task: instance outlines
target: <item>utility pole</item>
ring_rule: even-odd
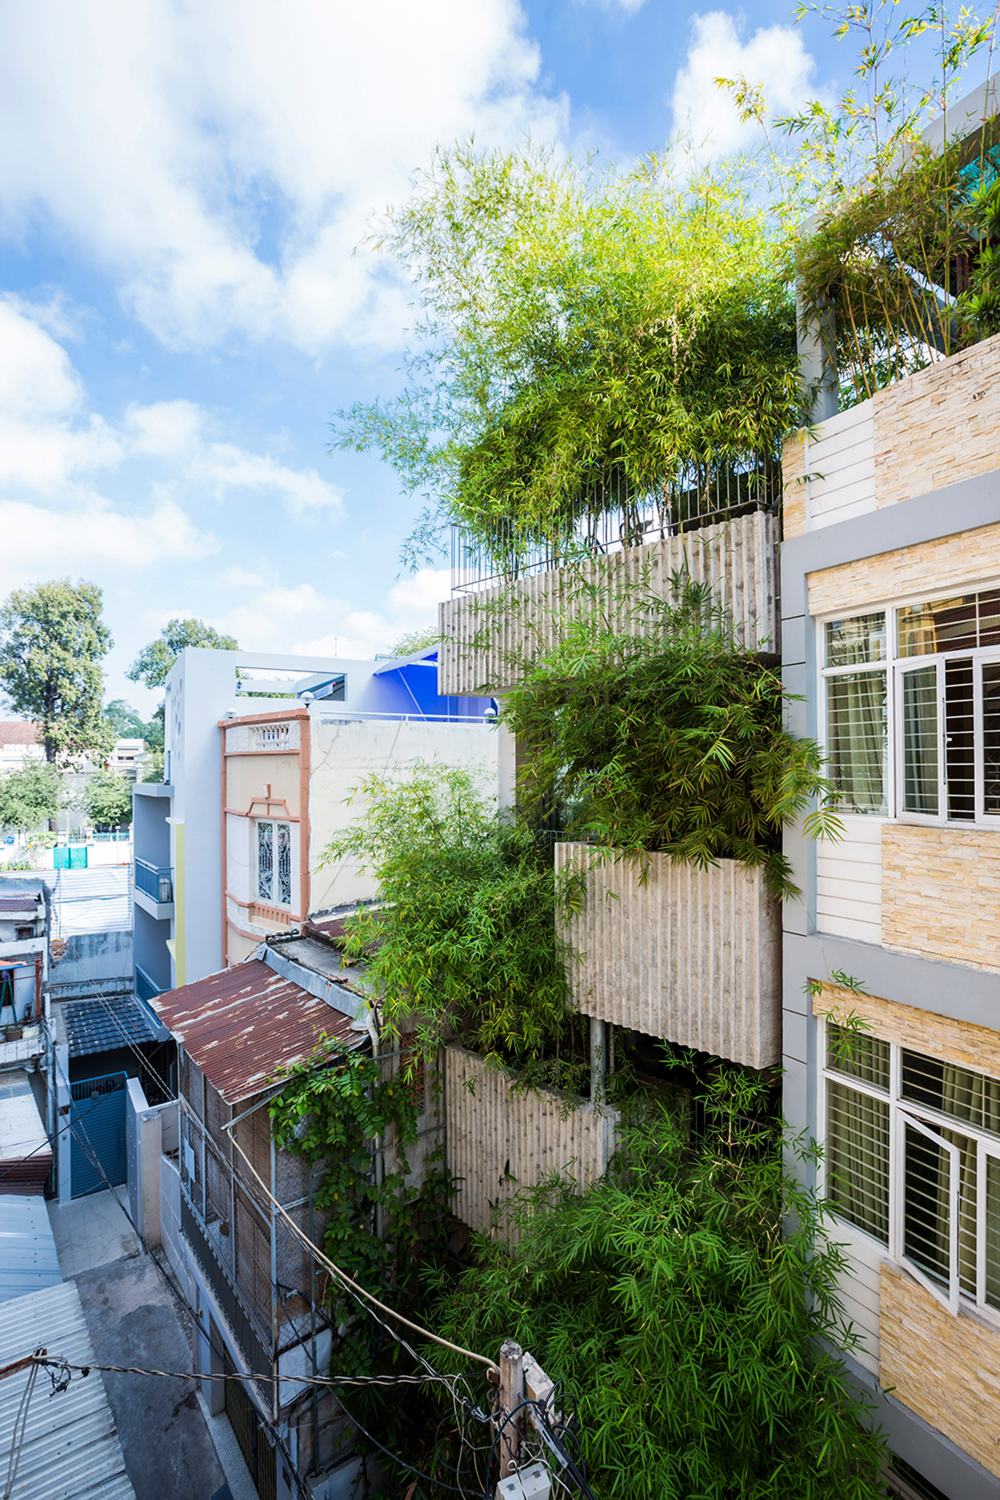
[[[496,1421],[499,1434],[499,1452],[500,1456],[499,1475],[502,1480],[516,1469],[523,1427],[524,1411],[516,1411],[524,1399],[524,1351],[514,1340],[506,1340],[501,1347],[499,1357],[499,1379],[497,1413]]]

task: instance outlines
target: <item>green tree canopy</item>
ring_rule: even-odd
[[[437,518],[456,519],[499,547],[505,537],[560,538],[582,517],[608,509],[624,493],[703,492],[745,473],[748,454],[776,462],[784,433],[799,422],[800,402],[789,260],[764,211],[754,205],[750,187],[734,172],[677,181],[659,160],[624,173],[578,166],[543,152],[478,152],[468,147],[441,152],[407,204],[390,216],[379,244],[407,269],[415,285],[420,320],[405,387],[394,400],[356,405],[334,421],[336,445],[381,451],[411,489],[429,494]]]
[[[146,723],[132,706],[123,699],[118,698],[108,702],[104,710],[105,716],[112,727],[117,737],[126,738],[146,738]]]
[[[94,773],[88,780],[84,788],[82,800],[84,808],[94,826],[100,828],[118,828],[130,824],[132,820],[132,783],[120,774],[107,770],[102,770]]]
[[[409,656],[438,645],[441,638],[437,626],[428,626],[405,634],[398,639],[391,649],[391,655],[400,657]]]
[[[43,828],[56,816],[60,803],[61,784],[58,772],[51,764],[28,761],[23,767],[0,778],[0,828],[26,833],[31,833]]]
[[[238,649],[238,643],[233,637],[219,632],[197,618],[176,618],[169,621],[158,636],[140,651],[127,673],[130,680],[143,683],[147,688],[154,689],[163,686],[175,661],[182,650],[188,647],[202,647],[231,650]]]
[[[12,592],[0,612],[0,686],[6,693],[15,712],[40,724],[47,761],[88,751],[106,756],[114,741],[114,732],[102,712],[103,686],[102,660],[113,643],[102,617],[102,591],[96,585],[64,579]]]

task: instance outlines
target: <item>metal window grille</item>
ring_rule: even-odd
[[[280,822],[275,825],[277,846],[277,879],[278,887],[277,898],[280,904],[290,906],[292,898],[291,873],[291,826],[285,822]]]
[[[262,820],[257,822],[257,890],[258,898],[268,902],[272,900],[273,878],[273,822]]]
[[[890,1113],[888,1100],[878,1100],[833,1080],[827,1083],[826,1182],[827,1197],[843,1218],[887,1244],[889,1219]]]
[[[474,535],[459,525],[452,526],[451,545],[452,592],[461,593],[491,584],[505,583],[591,557],[605,555],[758,510],[778,512],[781,501],[781,467],[779,458],[760,454],[750,454],[713,465],[689,465],[674,479],[656,488],[638,489],[617,471],[592,486],[551,535],[540,535],[507,518],[489,524],[486,534]]]
[[[838,789],[838,801],[842,811],[877,815],[886,813],[888,728],[886,675],[884,669],[832,676],[827,681],[827,727],[826,744],[829,776]]]

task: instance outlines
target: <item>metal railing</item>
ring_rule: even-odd
[[[159,903],[168,903],[173,901],[172,868],[161,868],[137,857],[134,862],[134,876],[136,889]]]
[[[132,836],[130,829],[119,829],[107,831],[93,831],[90,836],[94,842],[129,842]]]
[[[779,457],[755,455],[723,465],[694,466],[657,490],[636,491],[620,476],[595,488],[555,534],[545,536],[524,528],[516,519],[501,519],[477,535],[456,524],[451,527],[451,592],[459,594],[493,584],[513,582],[521,578],[696,529],[756,510],[775,512],[780,508],[782,487],[781,464]]]
[[[222,1312],[232,1329],[251,1369],[265,1376],[273,1366],[273,1348],[258,1327],[256,1316],[252,1313],[230,1274],[220,1261],[201,1217],[191,1203],[186,1188],[181,1188],[181,1229],[195,1253],[205,1273]],[[266,1392],[269,1402],[271,1397],[269,1382],[260,1382],[260,1388]]]

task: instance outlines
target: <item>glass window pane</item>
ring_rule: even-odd
[[[1000,645],[1000,590],[985,591],[979,595],[979,644],[981,648]]]
[[[984,813],[991,816],[1000,816],[1000,662],[984,662],[982,669],[983,754],[984,770]]]
[[[257,898],[267,901],[272,900],[273,878],[273,824],[269,821],[258,821],[257,826]]]
[[[278,901],[285,906],[291,906],[291,855],[290,824],[283,822],[275,824],[277,837],[277,853]]]
[[[938,740],[936,668],[932,665],[905,672],[902,681],[902,725],[903,767],[901,804],[904,811],[932,815],[938,813]]]
[[[908,1120],[903,1123],[904,1166],[903,1251],[932,1280],[947,1285],[951,1267],[949,1186],[950,1182],[950,1157],[944,1147],[917,1129]]]
[[[945,691],[945,760],[947,795],[947,817],[954,820],[974,819],[975,813],[975,730],[973,692],[973,664],[971,658],[957,657],[944,663]]]
[[[983,1249],[985,1265],[985,1301],[993,1307],[1000,1309],[1000,1160],[989,1155],[986,1159],[985,1180],[985,1233]]]
[[[977,595],[970,594],[901,609],[897,615],[898,655],[905,657],[932,653],[974,649],[978,642],[977,615]]]
[[[825,628],[826,648],[826,665],[832,667],[884,661],[886,657],[885,645],[886,629],[884,611],[827,623]]]
[[[886,756],[886,682],[884,671],[848,674],[827,678],[827,742],[828,774],[838,789],[838,799],[842,812],[881,814],[885,812]]]
[[[900,1093],[902,1098],[920,1104],[1000,1137],[1000,1081],[964,1067],[904,1049],[901,1055]]]
[[[888,1244],[889,1152],[889,1103],[830,1080],[827,1084],[827,1113],[825,1150],[827,1197],[840,1216]]]
[[[887,1091],[889,1087],[890,1051],[889,1043],[860,1029],[828,1022],[826,1030],[827,1042],[827,1066],[839,1072],[847,1074]]]

